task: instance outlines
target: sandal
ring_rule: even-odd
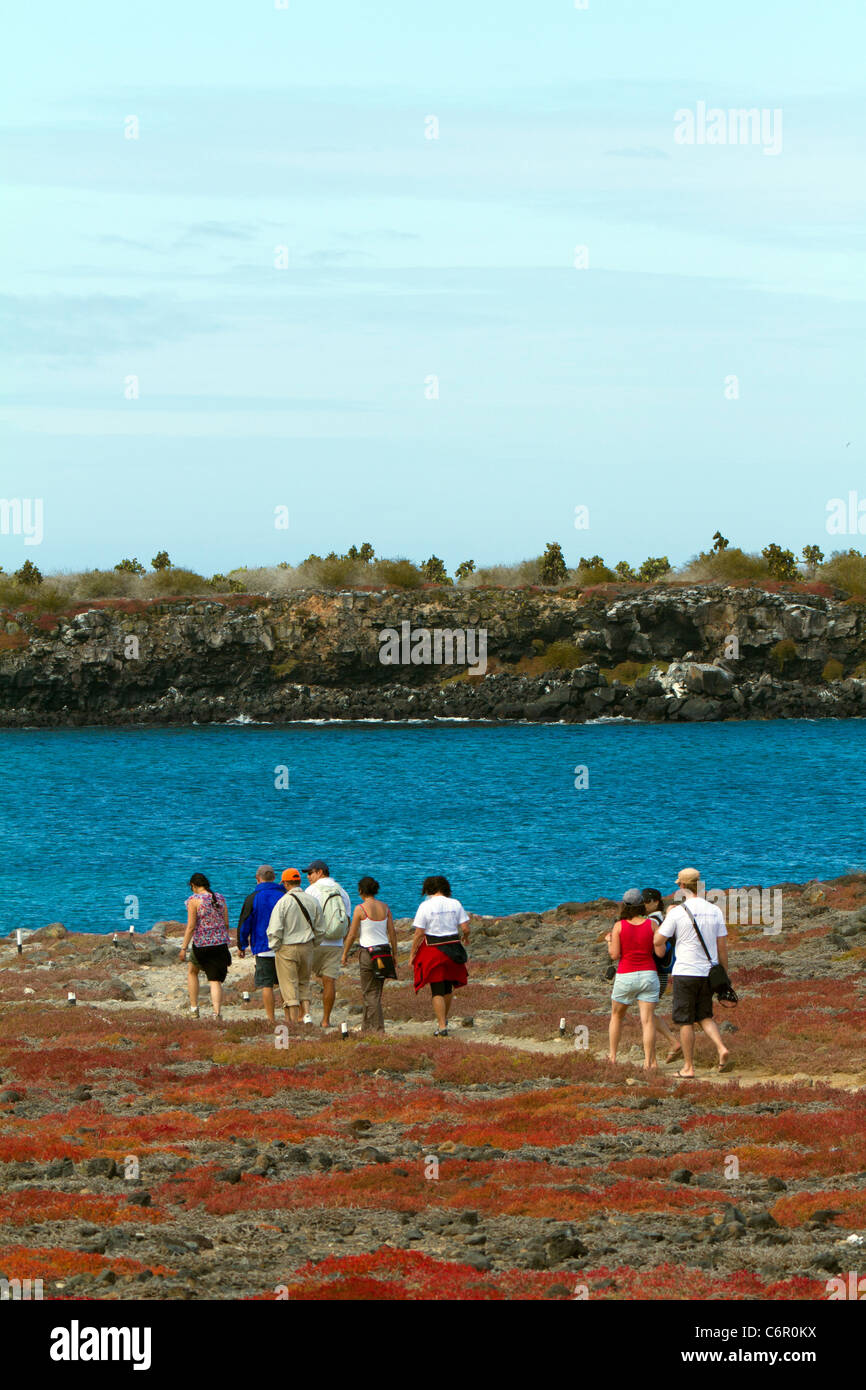
[[[692,1080],[697,1079],[695,1073],[691,1073],[687,1074],[682,1072],[680,1069],[676,1074],[677,1077],[684,1080]]]
[[[669,1064],[676,1060],[678,1056],[682,1056],[682,1045],[678,1045],[671,1049],[665,1057],[665,1063]]]

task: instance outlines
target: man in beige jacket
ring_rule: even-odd
[[[281,877],[286,892],[272,910],[267,929],[268,945],[275,953],[275,962],[278,981],[288,1022],[310,1024],[311,978],[315,939],[324,932],[324,920],[321,906],[316,898],[301,889],[300,872],[296,869],[286,869]]]

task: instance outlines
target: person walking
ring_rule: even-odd
[[[283,886],[275,882],[275,870],[265,863],[256,870],[256,888],[245,899],[239,918],[237,936],[237,948],[239,957],[243,959],[248,948],[255,957],[254,988],[262,990],[262,1000],[270,1026],[275,1026],[275,988],[278,983],[274,952],[268,945],[267,928],[273,908],[285,892]]]
[[[430,876],[423,882],[422,891],[426,896],[417,911],[413,923],[415,930],[410,951],[409,964],[414,967],[414,987],[416,993],[426,985],[430,986],[436,1025],[433,1036],[447,1037],[449,1016],[453,1000],[453,990],[467,984],[466,947],[469,942],[469,916],[460,902],[452,897],[450,882],[443,876]]]
[[[380,885],[373,877],[365,876],[357,883],[361,901],[354,911],[348,933],[342,946],[341,965],[345,967],[351,947],[359,940],[359,965],[363,1004],[363,1018],[361,1031],[385,1031],[382,998],[385,979],[396,979],[397,947],[396,934],[390,907],[378,899]]]
[[[311,994],[310,985],[314,940],[323,931],[324,923],[321,908],[317,899],[302,891],[299,870],[293,868],[283,871],[282,882],[286,891],[273,907],[267,929],[268,946],[275,952],[275,965],[287,1022],[311,1024],[310,1003]]]
[[[323,1014],[321,1027],[328,1030],[336,995],[336,983],[340,973],[342,949],[352,910],[350,897],[344,888],[330,876],[328,864],[319,858],[312,861],[304,871],[308,879],[307,893],[317,899],[322,909],[325,924],[324,933],[314,944],[312,971],[322,987]]]
[[[653,925],[654,933],[661,925],[665,916],[665,911],[662,896],[658,889],[649,887],[640,890],[647,910],[648,918]],[[673,1031],[657,1006],[654,1015],[654,1020],[657,1033],[662,1033],[668,1043],[669,1049],[664,1059],[667,1064],[682,1056],[682,1050],[679,1038]],[[659,976],[659,1004],[667,992],[672,968],[675,957],[675,950],[672,943],[668,943],[668,953],[659,958],[655,953],[656,968]]]
[[[673,997],[672,1022],[680,1027],[680,1038],[683,1054],[683,1066],[676,1074],[683,1079],[694,1079],[695,1023],[710,1038],[718,1052],[718,1072],[730,1071],[733,1064],[713,1016],[713,998],[708,979],[712,965],[719,964],[728,969],[727,931],[724,917],[719,908],[697,894],[701,882],[698,870],[690,867],[681,870],[677,876],[677,885],[685,900],[670,909],[654,937],[656,946],[665,945],[672,938],[676,944],[676,957],[672,972]]]
[[[634,1002],[638,1003],[642,1030],[645,1070],[656,1070],[654,1010],[659,997],[659,977],[655,962],[657,956],[663,955],[666,947],[654,948],[654,925],[647,916],[645,902],[639,889],[629,889],[623,895],[617,922],[606,938],[610,957],[617,965],[613,988],[609,1029],[609,1061],[615,1062],[624,1018],[628,1008]]]
[[[190,1012],[193,1017],[199,1018],[199,972],[203,970],[209,983],[214,1016],[217,1021],[221,1019],[222,989],[231,961],[229,946],[228,909],[224,896],[213,890],[207,877],[202,873],[193,873],[189,882],[191,896],[186,899],[187,924],[179,956],[181,962],[188,956],[188,991]]]

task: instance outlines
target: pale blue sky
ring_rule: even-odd
[[[0,496],[44,498],[46,538],[38,548],[0,534],[0,561],[7,570],[32,557],[44,569],[105,565],[167,547],[174,560],[209,572],[373,541],[379,553],[489,562],[522,559],[557,538],[571,563],[583,552],[636,561],[653,552],[684,560],[720,528],[741,545],[838,543],[824,533],[826,499],[866,488],[862,399],[864,320],[864,10],[861,3],[612,3],[407,3],[376,6],[291,0],[285,11],[267,3],[67,6],[52,1],[15,14],[0,73],[5,215],[0,300],[3,309]],[[698,105],[782,110],[782,149],[676,144],[674,112]],[[589,505],[590,531],[574,531],[575,505]],[[274,507],[289,504],[289,532],[273,529]],[[139,377],[140,399],[123,399],[127,376]],[[589,268],[573,268],[574,246],[588,247]],[[438,117],[439,140],[425,140],[425,118]],[[127,116],[141,123],[137,141],[123,138]],[[724,398],[729,375],[739,378],[739,400]],[[288,268],[274,268],[275,247],[288,247]],[[429,376],[439,377],[439,400],[424,397]]]

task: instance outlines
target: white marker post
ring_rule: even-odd
[[[16,939],[17,953],[20,957],[21,953],[22,955],[23,945],[22,931],[18,928],[16,931]]]
[[[67,1005],[75,1005],[77,1001],[76,999],[76,995],[73,991],[69,991],[67,995]]]
[[[348,1037],[348,1024],[344,1021],[341,1025],[341,1040],[346,1040]]]
[[[131,924],[128,930],[130,936],[134,935],[135,930],[134,925],[135,924]]]
[[[565,1017],[561,1017],[559,1025],[559,1033],[561,1037],[564,1037],[566,1033],[566,1021]]]
[[[118,942],[118,937],[115,931],[112,938],[112,943],[113,947],[117,948]]]
[[[250,994],[248,991],[244,991],[242,997],[244,1002],[250,1002]]]

